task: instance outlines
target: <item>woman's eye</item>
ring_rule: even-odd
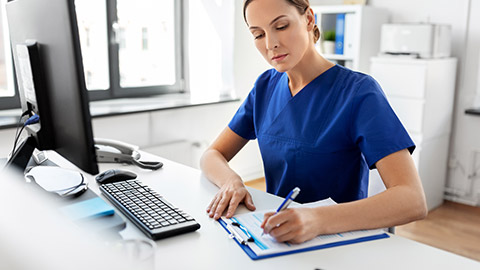
[[[276,29],[279,30],[283,30],[287,28],[288,26],[288,24],[284,25],[282,25],[277,27]]]
[[[254,35],[254,38],[255,40],[263,37],[265,35],[263,34],[256,34],[258,35]]]

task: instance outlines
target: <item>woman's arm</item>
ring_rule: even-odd
[[[415,220],[422,219],[427,215],[427,209],[424,194],[420,179],[412,159],[407,148],[385,157],[377,162],[376,166],[385,184],[387,190],[371,197],[356,201],[330,206],[310,209],[304,208],[286,210],[274,215],[268,214],[263,224],[264,230],[279,241],[288,241],[299,243],[311,239],[320,234],[328,234],[363,229],[384,228],[404,224]]]
[[[244,202],[248,209],[255,210],[251,196],[246,189],[240,176],[229,167],[228,163],[245,145],[248,141],[235,133],[227,126],[209,148],[205,152],[202,156],[200,163],[201,168],[206,177],[212,182],[217,185],[220,189],[208,206],[207,211],[210,217],[217,219],[221,216],[225,209],[227,209],[226,218],[232,217],[240,202]]]

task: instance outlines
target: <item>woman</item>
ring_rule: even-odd
[[[253,36],[256,47],[273,68],[260,75],[254,87],[229,124],[202,156],[201,167],[207,178],[221,188],[206,209],[210,216],[217,220],[226,209],[226,218],[233,215],[239,203],[243,202],[249,210],[256,210],[251,197],[241,178],[228,166],[228,162],[250,139],[258,139],[264,165],[268,192],[284,197],[297,185],[302,190],[296,200],[302,203],[315,201],[330,197],[340,204],[332,206],[315,208],[291,208],[277,214],[267,213],[261,227],[278,241],[303,242],[320,235],[355,230],[389,227],[424,218],[427,210],[423,191],[418,174],[410,155],[416,147],[389,105],[379,86],[370,76],[349,70],[328,61],[317,52],[314,46],[319,37],[313,12],[307,0],[246,0],[244,4],[244,18]],[[368,168],[377,168],[387,189],[382,193],[367,198]]]

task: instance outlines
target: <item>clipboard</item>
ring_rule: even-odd
[[[343,233],[343,235],[348,234],[357,234],[360,236],[351,238],[348,237],[342,240],[312,245],[303,245],[311,241],[304,242],[304,244],[296,245],[285,243],[285,247],[279,249],[273,248],[266,254],[257,254],[256,250],[268,248],[264,241],[260,237],[259,235],[250,230],[249,225],[251,226],[251,224],[245,224],[237,217],[258,214],[260,213],[253,212],[232,217],[231,219],[221,218],[218,221],[225,230],[252,260],[256,260],[291,254],[339,246],[380,239],[389,238],[389,235],[381,229],[360,231],[366,233],[361,233],[353,232]],[[245,243],[244,239],[238,239],[239,231],[235,232],[230,230],[236,230],[228,224],[233,221],[240,223],[245,228],[247,228],[249,236],[251,235],[254,241]],[[335,234],[341,236],[340,239],[343,237],[342,234]],[[318,236],[316,239],[323,236]],[[336,235],[332,235],[333,238]]]

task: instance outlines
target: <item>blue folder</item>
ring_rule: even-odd
[[[343,55],[344,51],[344,41],[345,21],[345,14],[343,13],[339,13],[341,14],[337,14],[336,21],[335,50],[335,54]]]
[[[264,255],[258,255],[247,245],[242,244],[235,238],[233,238],[235,241],[252,260],[256,260],[268,258],[285,255],[315,250],[333,247],[351,244],[380,239],[389,238],[387,232],[382,234],[369,236],[348,240],[335,242],[301,249]],[[234,233],[227,230],[227,224],[221,219],[217,220],[222,226],[229,234]]]

